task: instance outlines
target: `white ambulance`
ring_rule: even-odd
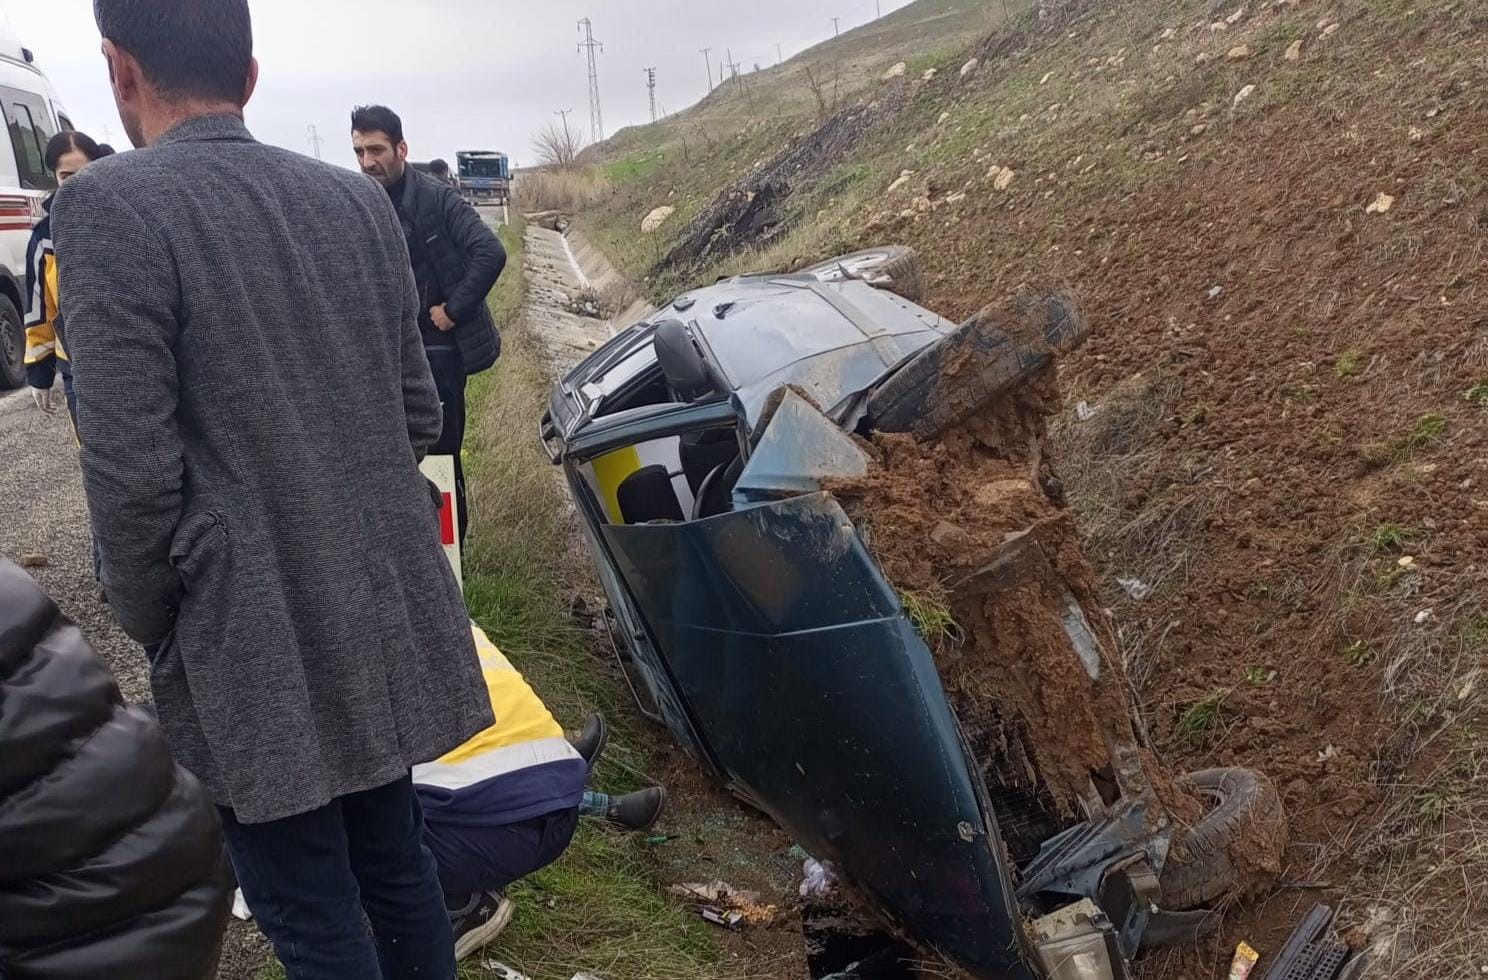
[[[56,185],[54,176],[45,168],[44,149],[55,132],[74,128],[44,74],[35,66],[33,53],[12,38],[0,35],[0,103],[8,139],[0,143],[0,389],[19,387],[24,381],[25,340],[22,317],[26,250],[32,228],[43,217],[42,202]]]

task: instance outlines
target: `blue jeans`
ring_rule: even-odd
[[[291,980],[454,980],[454,944],[433,858],[422,842],[422,814],[408,776],[383,787],[345,796],[318,810],[269,823],[242,825],[226,807],[222,811],[225,837],[240,886],[257,923],[271,941]],[[363,914],[373,933],[368,935]]]

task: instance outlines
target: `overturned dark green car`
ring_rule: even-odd
[[[607,619],[622,669],[641,707],[730,789],[769,815],[816,857],[831,861],[892,933],[982,978],[1120,978],[1142,945],[1196,936],[1215,923],[1210,908],[1240,884],[1232,850],[1258,821],[1280,822],[1280,800],[1267,780],[1245,770],[1214,770],[1189,777],[1207,812],[1181,830],[1145,775],[1140,737],[1114,741],[1076,819],[1034,813],[1002,782],[1003,765],[966,739],[931,652],[831,485],[866,473],[871,457],[857,437],[875,432],[927,432],[1024,382],[1084,337],[1084,322],[1056,298],[1036,301],[1040,337],[1010,336],[984,317],[954,325],[919,305],[919,267],[907,249],[884,246],[795,273],[738,277],[688,293],[612,338],[556,384],[540,433],[548,454],[562,467],[610,606]],[[1062,626],[1071,662],[1096,679],[1103,669],[1098,640],[1077,607]]]

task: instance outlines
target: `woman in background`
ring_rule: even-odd
[[[36,404],[43,412],[53,412],[53,387],[57,372],[62,374],[65,399],[75,425],[75,403],[71,371],[63,341],[63,325],[58,306],[58,271],[51,239],[50,212],[54,198],[48,197],[43,206],[46,214],[33,230],[27,251],[26,272],[26,365],[27,381]],[[93,140],[82,132],[64,131],[50,139],[45,152],[45,166],[56,175],[59,185],[90,163],[109,154]]]

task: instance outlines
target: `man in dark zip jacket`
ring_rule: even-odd
[[[420,300],[420,329],[443,408],[443,432],[429,453],[454,456],[461,545],[469,525],[465,481],[460,457],[465,427],[465,389],[467,377],[491,368],[500,353],[500,337],[485,300],[505,266],[506,255],[498,238],[455,188],[407,164],[408,150],[399,116],[384,106],[357,107],[352,116],[353,146],[362,170],[385,187],[392,199],[406,237]]]
[[[172,761],[165,735],[144,711],[126,708],[114,680],[78,630],[22,570],[0,558],[0,976],[8,980],[207,980],[214,976],[230,900],[229,876],[217,813],[200,782]]]

